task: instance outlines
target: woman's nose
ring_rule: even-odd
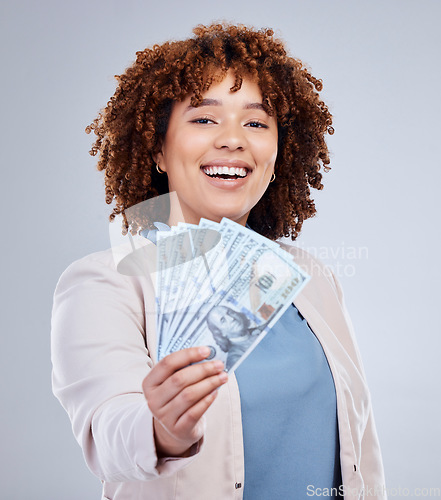
[[[242,150],[246,148],[246,137],[242,125],[238,124],[223,124],[218,129],[218,133],[215,140],[215,147],[219,149],[228,149],[233,151],[238,150]]]

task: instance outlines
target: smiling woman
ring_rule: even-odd
[[[191,96],[173,106],[165,139],[156,158],[159,168],[167,173],[170,191],[176,191],[184,218],[189,223],[198,224],[201,217],[219,222],[224,216],[244,225],[251,210],[261,198],[267,188],[274,170],[277,153],[278,134],[276,118],[265,111],[262,105],[262,97],[258,84],[246,78],[237,92],[231,92],[235,82],[235,75],[229,71],[222,81],[211,86],[200,105],[196,107],[190,105]],[[170,219],[173,225],[177,222],[172,213]]]
[[[54,298],[52,340],[53,390],[71,417],[73,430],[91,470],[103,481],[103,499],[255,500],[305,498],[310,490],[331,491],[348,499],[362,498],[365,490],[376,492],[372,498],[384,498],[383,468],[365,377],[340,287],[330,271],[306,253],[292,246],[283,246],[312,277],[277,323],[234,373],[225,373],[223,362],[211,360],[209,347],[194,347],[174,352],[157,361],[155,355],[158,333],[155,318],[155,290],[149,276],[128,276],[118,273],[111,251],[99,252],[73,263],[60,278]],[[156,220],[133,209],[140,202],[174,191],[166,221],[173,226],[183,221],[197,225],[202,217],[219,222],[224,216],[272,240],[285,236],[297,237],[304,221],[316,213],[309,188],[322,189],[322,169],[327,170],[329,161],[325,135],[333,132],[331,115],[319,95],[322,84],[274,38],[272,30],[255,30],[242,26],[216,25],[197,27],[189,40],[168,43],[138,52],[136,61],[118,78],[119,85],[104,110],[87,129],[98,136],[90,153],[99,154],[98,169],[105,172],[106,202],[116,202],[110,219],[123,215],[123,232],[144,235]],[[240,310],[209,304],[211,311],[203,318],[220,348],[228,350],[227,365],[232,367],[265,325],[255,325]]]
[[[245,151],[249,144],[256,154],[277,155],[270,160],[268,180],[274,174],[270,188],[262,191],[262,196],[249,209],[248,225],[263,235],[274,240],[285,235],[296,238],[305,220],[315,215],[315,207],[310,195],[310,188],[323,189],[321,168],[328,169],[329,159],[325,135],[333,132],[331,115],[318,93],[322,88],[321,81],[312,76],[299,60],[288,56],[282,42],[274,38],[271,29],[256,31],[243,26],[213,25],[208,27],[200,26],[194,30],[196,37],[183,41],[170,42],[138,52],[136,62],[118,77],[119,86],[107,106],[86,130],[95,132],[97,139],[91,151],[93,155],[100,153],[98,168],[105,171],[106,203],[117,202],[110,219],[121,213],[126,218],[125,209],[169,191],[169,177],[160,175],[154,164],[158,158],[162,169],[166,167],[160,156],[165,143],[171,141],[170,127],[185,126],[185,130],[179,131],[180,137],[191,133],[191,139],[184,149],[198,147],[203,137],[210,136],[215,153],[207,151],[198,161],[239,160],[248,156],[253,168],[252,151]],[[152,227],[153,221],[145,217],[126,220],[126,228],[136,232],[139,228]],[[267,135],[277,139],[276,150],[267,144]],[[260,141],[273,151],[256,151]],[[237,105],[242,116],[231,116],[231,109]],[[257,184],[254,173],[244,184]],[[219,168],[229,165],[213,163],[205,165]],[[246,178],[254,169],[248,168]],[[244,211],[240,220],[246,220]],[[245,140],[243,145],[235,144]]]

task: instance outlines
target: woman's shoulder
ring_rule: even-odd
[[[90,266],[102,266],[107,267],[110,269],[116,270],[115,262],[113,257],[113,253],[111,248],[103,250],[94,252],[86,255],[77,259],[70,264],[66,269],[66,271],[79,269],[84,268]]]
[[[151,279],[147,276],[129,276],[119,272],[111,249],[93,253],[76,260],[68,266],[59,279],[54,292],[53,317],[71,318],[79,311],[83,311],[84,315],[90,318],[97,312],[106,316],[115,315],[117,310],[132,317],[141,317],[154,310],[154,300],[155,294]],[[95,311],[88,313],[84,311]]]
[[[131,239],[131,245],[128,241],[111,247],[105,250],[95,252],[78,259],[68,266],[61,277],[69,276],[84,275],[88,273],[93,275],[98,273],[118,277],[123,280],[130,282],[137,278],[146,277],[150,277],[155,270],[154,268],[156,260],[156,249],[155,245],[143,237],[138,236]]]
[[[68,289],[78,289],[99,290],[105,287],[119,289],[120,293],[123,289],[139,292],[146,287],[146,282],[151,281],[149,274],[146,270],[136,267],[136,263],[130,267],[127,264],[127,258],[123,261],[113,248],[108,249],[96,252],[87,255],[72,262],[63,272],[58,281],[55,294],[59,294]]]
[[[70,264],[67,267],[62,273],[59,280],[59,283],[69,280],[84,280],[95,275],[112,274],[117,272],[111,249],[95,252],[82,257],[74,261]]]

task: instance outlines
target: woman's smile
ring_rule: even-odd
[[[201,170],[208,178],[207,182],[220,189],[235,189],[243,185],[249,178],[252,173],[252,169],[250,165],[240,160],[222,159],[216,159],[202,166]]]
[[[244,225],[252,208],[257,204],[267,188],[274,169],[277,152],[277,122],[274,116],[268,115],[262,104],[262,95],[257,83],[248,79],[243,80],[241,88],[235,92],[230,91],[235,81],[234,74],[230,71],[220,83],[213,84],[203,97],[202,103],[198,107],[191,106],[191,96],[181,102],[176,102],[173,106],[165,139],[157,159],[160,168],[167,173],[170,191],[176,191],[185,222],[198,224],[201,217],[217,221],[227,217]],[[172,212],[170,219],[171,224],[177,223]]]

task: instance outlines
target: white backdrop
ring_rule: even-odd
[[[441,132],[439,86],[441,75],[439,52],[441,4],[438,0],[374,0],[369,2],[320,0],[227,0],[217,3],[204,1],[78,0],[74,2],[3,0],[0,13],[1,61],[1,169],[3,209],[2,260],[1,422],[0,451],[1,499],[90,500],[100,498],[100,483],[86,468],[66,415],[51,393],[49,339],[52,296],[59,275],[70,262],[86,254],[109,247],[107,221],[109,209],[104,202],[102,175],[95,171],[95,160],[87,154],[93,139],[83,131],[116,88],[113,77],[134,60],[136,51],[167,39],[189,37],[193,26],[219,19],[275,29],[294,56],[300,57],[325,84],[324,95],[335,117],[335,135],[329,138],[333,169],[325,177],[325,191],[315,194],[319,215],[306,223],[298,243],[331,264],[342,282],[362,352],[372,396],[391,497],[429,496],[416,488],[441,488],[440,368],[438,359],[441,345],[438,315],[440,268],[438,258],[440,238],[440,205],[436,194],[441,178],[439,150]]]

